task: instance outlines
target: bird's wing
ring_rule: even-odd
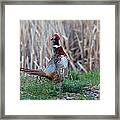
[[[55,72],[56,67],[54,62],[54,58],[53,56],[49,62],[48,61],[48,66],[46,67],[46,71],[47,73],[51,73]]]

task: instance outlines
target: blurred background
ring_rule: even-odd
[[[60,39],[61,44],[68,56],[69,62],[69,67],[70,67],[75,70],[82,72],[88,72],[92,70],[95,70],[100,68],[100,21],[98,20],[21,20],[20,23],[20,67],[32,69],[45,69],[49,61],[53,54],[52,47],[50,39],[52,37],[53,33],[59,33],[61,37],[61,41]]]

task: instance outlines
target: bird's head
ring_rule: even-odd
[[[51,39],[51,40],[53,44],[53,47],[55,45],[56,46],[60,46],[60,35],[58,33],[54,33]]]
[[[60,35],[58,33],[54,33],[51,39],[52,43],[52,45],[54,53],[56,53],[58,48],[61,47],[60,42]]]

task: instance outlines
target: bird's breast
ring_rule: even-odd
[[[67,68],[68,66],[68,61],[66,57],[67,56],[61,55],[60,62],[60,64],[64,66],[64,68]]]

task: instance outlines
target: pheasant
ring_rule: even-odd
[[[48,67],[47,65],[45,72],[41,71],[43,70],[38,70],[30,69],[20,68],[20,72],[21,71],[25,72],[31,75],[37,75],[41,77],[45,77],[49,79],[50,80],[51,80],[56,83],[58,83],[62,82],[67,74],[68,61],[67,56],[64,51],[61,45],[60,44],[60,35],[56,33],[55,32],[52,38],[51,38],[53,49],[53,53],[54,53],[51,59],[48,63]]]

